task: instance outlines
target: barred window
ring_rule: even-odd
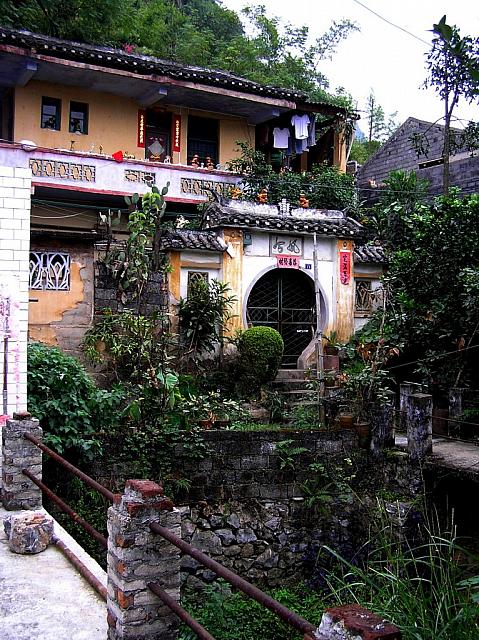
[[[373,280],[361,278],[355,279],[355,313],[359,315],[370,315],[382,305],[384,301],[384,297],[385,293],[384,289],[378,281],[376,281],[376,286],[373,288]]]
[[[69,254],[54,252],[30,252],[30,259],[29,263],[30,277],[29,288],[35,290],[51,290],[66,291],[70,290],[70,276],[71,272],[70,265],[70,258]]]
[[[191,294],[190,293],[191,289],[194,284],[200,280],[204,281],[208,284],[209,278],[208,272],[202,272],[190,271],[188,272],[187,295]]]

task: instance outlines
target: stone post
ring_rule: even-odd
[[[408,449],[410,455],[410,459],[414,461],[419,461],[432,452],[432,396],[428,394],[416,393],[408,397],[406,408]]]
[[[408,432],[407,431],[407,405],[409,396],[414,393],[414,389],[416,385],[413,383],[406,382],[399,385],[399,430],[404,433]]]
[[[2,484],[1,497],[6,510],[34,510],[42,507],[42,494],[40,489],[23,474],[22,470],[26,468],[41,481],[42,475],[42,452],[38,447],[24,437],[24,432],[29,432],[38,439],[42,439],[42,430],[37,419],[31,417],[28,412],[14,413],[12,419],[7,420],[2,432]]]
[[[378,457],[385,449],[393,447],[395,442],[395,394],[391,391],[387,391],[387,400],[373,412],[371,418],[371,429],[372,433],[371,452]]]
[[[147,582],[156,582],[173,598],[179,602],[180,582],[180,553],[178,549],[150,530],[149,524],[154,521],[180,536],[181,532],[180,512],[173,508],[172,502],[163,496],[163,488],[156,483],[145,480],[127,480],[124,495],[116,496],[115,503],[108,511],[108,595],[107,600],[108,640],[134,639],[139,640],[173,640],[177,638],[178,619],[147,586]]]
[[[449,418],[454,421],[449,422],[447,432],[449,436],[451,431],[459,431],[459,423],[460,422],[456,421],[463,412],[464,393],[465,389],[461,388],[451,388],[449,391]]]
[[[401,635],[400,631],[397,627],[378,616],[356,604],[351,604],[331,608],[326,610],[322,617],[321,623],[315,633],[311,636],[306,635],[304,640],[401,640]]]

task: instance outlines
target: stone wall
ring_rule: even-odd
[[[356,434],[351,430],[333,432],[284,430],[266,432],[204,431],[203,436],[209,452],[202,460],[195,460],[178,447],[174,467],[180,477],[189,479],[191,486],[174,500],[181,513],[182,538],[256,584],[272,587],[295,582],[313,569],[317,551],[323,543],[338,548],[350,544],[360,544],[361,536],[367,536],[369,520],[360,501],[355,500],[353,491],[336,487],[335,481],[351,482],[357,490],[365,493],[386,486],[405,497],[420,490],[420,480],[414,485],[415,476],[408,467],[406,454],[393,455],[386,461],[374,460],[363,450],[359,449]],[[104,459],[94,464],[93,475],[101,482],[118,491],[133,472],[126,463],[114,464],[115,452],[123,446],[123,438],[107,443]],[[214,574],[186,556],[182,561],[183,583],[195,589],[214,580]],[[305,484],[320,491],[323,486],[329,485],[333,500],[312,502],[305,491]],[[317,467],[310,468],[312,462],[330,469],[322,481],[322,471]],[[366,508],[377,509],[377,504],[373,495]],[[354,459],[355,477],[350,479],[351,459]],[[277,444],[289,440],[286,449]],[[299,449],[305,449],[300,453],[291,453]]]
[[[0,376],[3,381],[5,338],[8,337],[7,350],[7,362],[8,366],[6,407],[2,407],[1,413],[11,415],[16,411],[26,411],[27,399],[27,358],[26,354],[28,325],[30,209],[31,173],[29,169],[0,166]]]
[[[97,261],[95,265],[95,287],[94,310],[95,316],[100,316],[104,309],[110,309],[114,312],[120,312],[124,310],[131,309],[137,310],[138,301],[133,299],[129,299],[123,303],[115,280],[103,262]],[[140,313],[148,316],[154,311],[167,312],[169,303],[168,292],[168,281],[166,276],[162,273],[151,274],[145,293],[142,298],[142,303],[140,309]]]

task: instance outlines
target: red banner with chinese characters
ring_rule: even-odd
[[[351,275],[351,251],[340,251],[339,254],[340,282],[344,285],[348,285],[350,281]]]
[[[172,120],[172,152],[180,152],[181,148],[181,116],[174,113]]]
[[[276,255],[277,264],[277,268],[283,268],[300,269],[300,258],[296,256],[282,256]]]
[[[146,110],[138,110],[137,134],[137,147],[141,148],[145,148],[146,126]]]

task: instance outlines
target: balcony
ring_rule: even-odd
[[[203,169],[181,165],[151,162],[146,160],[126,159],[119,162],[109,156],[64,150],[43,148],[17,144],[0,143],[0,166],[30,168],[32,172],[32,185],[44,193],[48,190],[63,190],[110,196],[123,196],[135,193],[143,194],[155,185],[162,188],[167,182],[171,183],[165,200],[192,204],[206,202],[213,192],[225,197],[229,196],[230,187],[235,186],[241,179],[238,175],[225,171]]]

